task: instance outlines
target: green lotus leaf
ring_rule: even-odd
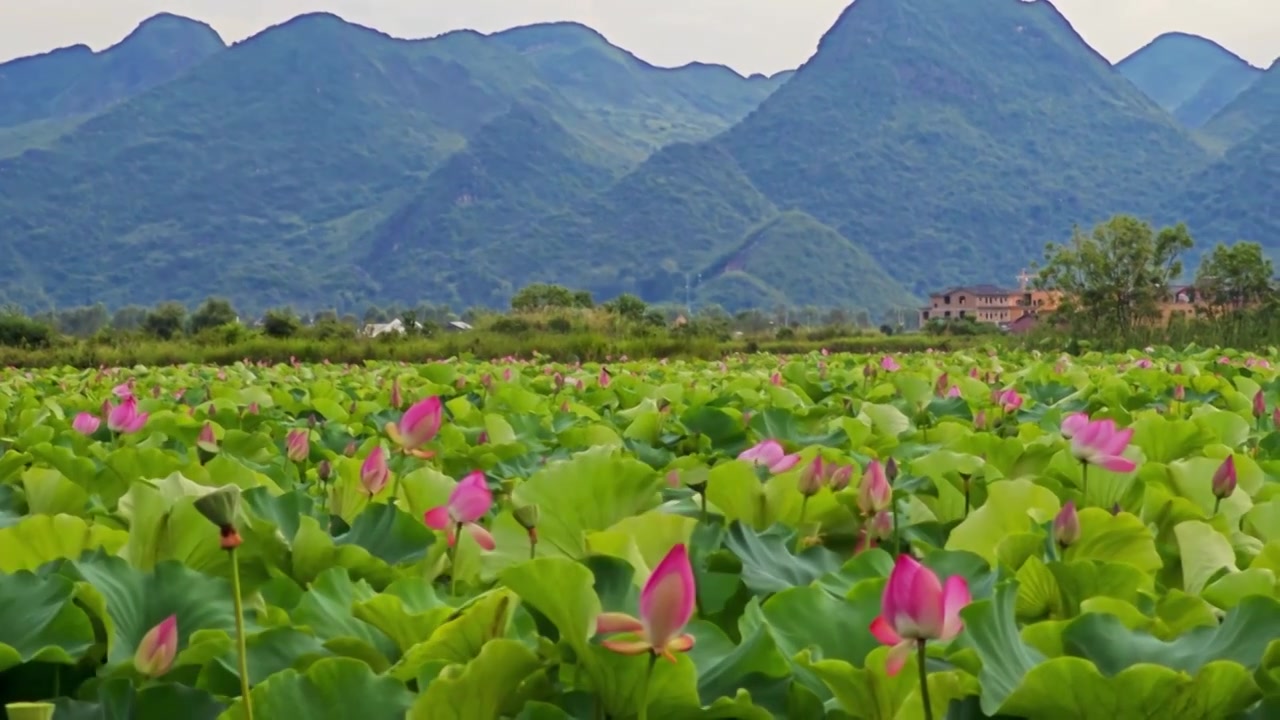
[[[402,720],[413,702],[413,696],[400,682],[388,677],[380,677],[363,662],[349,658],[326,658],[316,662],[302,672],[290,669],[274,675],[251,691],[254,717],[273,718],[297,717],[312,720],[348,720],[355,711],[363,720]],[[248,720],[242,700],[237,699],[217,720]]]
[[[865,668],[856,668],[840,660],[812,660],[807,652],[802,652],[796,660],[799,664],[813,672],[827,684],[842,709],[852,717],[870,720],[906,720],[923,716],[923,701],[919,691],[920,685],[916,660],[910,660],[900,673],[891,677],[885,673],[885,660],[888,649],[881,647],[869,654]],[[976,678],[959,671],[935,672],[928,674],[931,710],[934,717],[945,717],[950,704],[978,691]]]
[[[426,639],[454,612],[455,608],[444,604],[436,598],[430,587],[417,578],[406,578],[394,583],[383,592],[367,600],[355,602],[352,609],[353,616],[380,630],[394,641],[402,653]]]
[[[1090,560],[1129,564],[1147,573],[1159,570],[1164,565],[1151,534],[1139,517],[1129,513],[1113,514],[1100,508],[1083,508],[1078,514],[1081,531],[1080,537],[1067,548],[1063,558],[1068,562]]]
[[[376,594],[364,580],[353,581],[344,569],[336,566],[320,574],[289,614],[295,624],[309,628],[318,637],[326,641],[342,641],[341,652],[331,645],[327,646],[337,654],[352,654],[370,662],[380,673],[399,657],[399,651],[394,641],[374,626],[354,616],[352,610],[356,603],[371,600]]]
[[[998,481],[988,484],[988,500],[953,529],[946,545],[947,550],[963,550],[977,554],[993,566],[997,564],[1000,544],[1012,535],[1026,533],[1031,527],[1049,522],[1059,510],[1060,502],[1051,491],[1026,479]]]
[[[56,701],[55,719],[60,720],[100,720],[104,718],[130,718],[134,720],[172,720],[177,717],[186,720],[214,720],[223,712],[225,705],[209,693],[200,689],[172,683],[150,685],[140,689],[133,686],[126,678],[109,679],[97,687],[94,700],[79,701],[64,697]]]
[[[518,710],[523,703],[519,693],[521,683],[543,665],[537,656],[517,641],[509,639],[495,639],[485,644],[477,656],[463,666],[451,666],[429,683],[414,703],[407,716],[407,720],[469,720],[473,718],[496,718],[508,715]]]
[[[89,494],[85,489],[68,479],[55,469],[34,467],[25,471],[22,475],[22,483],[27,506],[27,512],[32,515],[57,515],[61,514],[74,515],[83,515],[89,500]]]
[[[780,653],[776,643],[765,625],[756,625],[737,645],[716,625],[702,621],[693,621],[688,630],[697,640],[689,654],[697,669],[699,697],[704,705],[713,703],[719,698],[733,696],[739,688],[750,690],[756,703],[765,703],[765,690],[773,690],[769,709],[780,712],[786,709],[784,689],[791,672],[789,662]],[[776,685],[771,680],[779,681]]]
[[[15,524],[0,529],[0,573],[13,573],[23,570],[36,570],[46,563],[60,559],[74,559],[89,551],[101,549],[114,554],[128,541],[128,532],[91,523],[79,517],[63,514],[59,515],[28,515]]]
[[[260,684],[272,676],[287,669],[304,670],[316,661],[333,655],[316,636],[293,628],[277,627],[250,634],[246,637],[247,663],[252,686]],[[200,631],[200,637],[193,636],[187,650],[177,661],[176,665],[197,664],[201,666],[196,686],[222,696],[237,696],[240,691],[237,656],[232,637],[221,632],[216,639],[211,638],[208,631]],[[208,645],[208,654],[214,656],[207,660],[193,656],[202,643]]]
[[[739,522],[733,522],[725,538],[725,547],[733,552],[742,563],[742,580],[754,593],[762,595],[809,584],[826,574],[838,570],[841,565],[839,556],[822,546],[809,548],[796,555],[790,550],[795,533],[784,526],[776,526],[763,533],[758,533]]]
[[[93,627],[87,614],[74,603],[75,586],[71,580],[57,575],[35,575],[24,571],[13,574],[0,574],[0,657],[0,672],[22,663],[33,661],[70,664],[77,662],[95,643]]]
[[[1178,524],[1175,529],[1181,561],[1182,588],[1192,595],[1200,594],[1213,578],[1221,572],[1237,572],[1235,553],[1229,540],[1207,523],[1195,521],[1189,521]]]
[[[658,502],[658,492],[665,482],[664,478],[639,461],[622,457],[615,448],[601,447],[583,451],[567,461],[552,463],[513,490],[512,499],[516,504],[537,504],[541,509],[542,520],[539,529],[539,542],[547,544],[572,557],[580,557],[586,553],[586,534],[591,531],[605,530],[623,519],[655,507]]]
[[[1143,454],[1149,462],[1162,463],[1166,464],[1192,456],[1209,444],[1216,441],[1216,436],[1201,425],[1188,420],[1174,419],[1154,414],[1145,414],[1133,423],[1134,434],[1131,441],[1143,449]]]
[[[368,506],[357,517],[347,532],[335,538],[335,545],[353,545],[363,548],[373,556],[393,565],[412,563],[424,558],[428,548],[436,538],[436,534],[424,525],[422,520],[399,510],[394,505],[375,503]]]
[[[516,594],[506,588],[498,588],[487,592],[473,599],[457,610],[420,642],[407,649],[403,656],[387,673],[391,676],[406,682],[415,678],[428,662],[466,663],[478,656],[486,643],[504,635],[517,602]]]

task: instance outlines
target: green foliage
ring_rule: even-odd
[[[1265,257],[1262,247],[1258,243],[1240,242],[1230,246],[1218,244],[1210,254],[1203,256],[1196,274],[1195,286],[1202,299],[1212,307],[1224,310],[1236,311],[1261,303],[1273,293],[1274,269],[1271,261]]]
[[[19,348],[43,348],[49,345],[53,336],[53,331],[50,326],[19,314],[9,312],[0,313],[0,346]]]
[[[1206,138],[1224,145],[1234,145],[1256,136],[1280,117],[1280,63],[1275,63],[1267,71],[1260,73],[1254,81],[1219,112],[1202,128],[1202,133]]]
[[[594,305],[591,295],[584,291],[574,291],[564,286],[540,283],[535,283],[520,289],[511,299],[511,309],[518,312],[541,311],[551,309],[564,309],[577,308],[588,309]]]
[[[1260,75],[1260,71],[1215,42],[1199,36],[1178,32],[1170,32],[1162,35],[1116,64],[1116,69],[1159,105],[1188,127],[1195,128],[1202,125],[1248,87]]]
[[[187,309],[179,302],[165,302],[148,312],[142,322],[141,329],[150,336],[163,340],[169,340],[183,333],[187,322]]]
[[[1140,324],[1152,323],[1160,318],[1160,305],[1171,297],[1171,283],[1182,274],[1182,255],[1193,247],[1194,243],[1185,226],[1164,229],[1156,233],[1149,224],[1129,216],[1118,216],[1096,226],[1088,236],[1077,228],[1068,244],[1050,244],[1045,251],[1045,261],[1036,282],[1038,286],[1059,291],[1063,296],[1056,317],[1065,317],[1076,330],[1127,333]]]
[[[301,328],[300,320],[292,308],[279,308],[266,311],[262,320],[262,332],[269,337],[278,338],[289,338],[297,334]]]
[[[208,329],[238,323],[238,314],[234,308],[228,300],[221,298],[209,298],[192,313],[188,321],[189,331],[193,334],[198,334]]]

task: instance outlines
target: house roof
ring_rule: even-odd
[[[1016,294],[1021,291],[1002,288],[992,284],[979,284],[971,285],[953,286],[938,292],[930,293],[930,297],[948,295],[963,292],[978,295],[1007,295]]]

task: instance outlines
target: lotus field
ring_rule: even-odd
[[[738,356],[714,363],[621,361],[602,367],[525,362],[143,368],[0,373],[0,702],[16,720],[142,719],[464,720],[865,718],[1208,719],[1280,717],[1280,446],[1277,374],[1263,358],[1218,351],[1064,357],[977,351],[888,356]]]

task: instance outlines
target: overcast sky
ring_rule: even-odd
[[[614,43],[657,65],[680,65],[694,60],[727,64],[744,73],[771,72],[800,66],[813,52],[820,38],[850,1],[846,0],[33,0],[0,0],[0,61],[83,42],[98,50],[119,41],[143,19],[164,10],[210,23],[228,42],[240,40],[301,13],[323,9],[398,37],[422,38],[465,27],[489,32],[537,22],[572,19],[596,28]],[[1112,60],[1118,60],[1165,31],[1185,31],[1209,37],[1256,65],[1267,67],[1280,53],[1280,0],[1057,0],[1056,4],[1088,42]]]

